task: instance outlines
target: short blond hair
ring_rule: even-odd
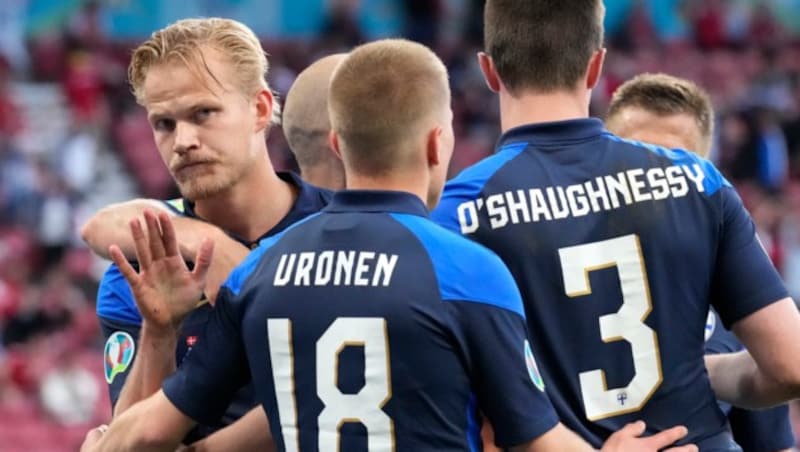
[[[704,90],[694,83],[685,79],[661,73],[643,73],[627,81],[618,88],[613,95],[608,110],[606,121],[611,122],[621,112],[626,108],[635,107],[659,115],[687,114],[693,118],[697,124],[703,143],[705,154],[710,150],[713,135],[714,111],[710,98]]]
[[[329,108],[331,127],[338,135],[346,168],[370,174],[384,174],[405,163],[408,149],[419,137],[421,130],[435,114],[441,116],[444,109],[449,108],[450,92],[446,67],[436,55],[424,45],[401,39],[387,39],[364,44],[352,50],[346,59],[340,63],[332,78],[329,93]]]
[[[198,74],[203,70],[214,80],[220,84],[215,74],[211,73],[206,64],[202,50],[204,45],[217,50],[228,58],[232,66],[232,73],[236,75],[236,86],[245,94],[250,96],[263,89],[269,89],[266,77],[269,67],[267,58],[258,38],[250,28],[237,21],[224,18],[193,18],[180,20],[162,29],[156,31],[144,42],[134,50],[128,69],[129,82],[138,103],[143,104],[144,99],[143,86],[150,67],[166,62],[179,61]],[[273,122],[279,122],[280,109],[277,99],[273,102]]]

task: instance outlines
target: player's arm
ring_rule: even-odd
[[[180,324],[185,316],[193,309],[202,294],[207,270],[210,264],[212,246],[209,242],[197,256],[194,270],[190,272],[178,252],[175,232],[167,214],[162,212],[158,217],[148,210],[145,214],[146,234],[137,220],[132,221],[130,227],[139,266],[138,273],[128,262],[117,247],[112,247],[112,257],[128,283],[143,319],[137,358],[115,408],[115,415],[123,412],[133,404],[157,391],[165,378],[175,370],[175,352]]]
[[[137,199],[129,201],[112,204],[103,208],[93,215],[82,227],[80,233],[82,238],[95,253],[103,257],[109,258],[108,251],[110,245],[115,244],[120,246],[126,256],[130,259],[135,258],[135,251],[134,244],[128,232],[128,225],[130,221],[137,218],[142,219],[144,210],[148,209],[167,212],[173,214],[164,202],[150,199]]]
[[[645,430],[644,422],[639,421],[627,425],[622,429],[612,434],[602,447],[601,452],[610,452],[659,451],[682,438],[687,434],[686,429],[682,427],[677,427],[649,437],[641,438]],[[509,448],[511,452],[544,452],[556,450],[570,452],[597,451],[576,434],[561,424],[558,425],[540,437],[528,443]],[[686,445],[666,449],[666,452],[697,452],[697,447],[693,445]]]
[[[182,413],[165,395],[163,391],[159,391],[150,397],[134,405],[123,414],[114,418],[109,427],[104,433],[96,429],[89,432],[81,448],[81,452],[110,451],[156,451],[175,450],[188,432],[195,424],[193,420]]]
[[[800,397],[800,327],[800,314],[793,300],[789,297],[781,279],[757,238],[755,225],[732,188],[725,187],[720,190],[722,215],[722,225],[711,289],[713,304],[720,316],[742,342],[750,354],[744,352],[706,357],[706,362],[712,386],[719,399],[744,408],[764,408]]]
[[[244,416],[228,426],[215,432],[211,435],[184,448],[180,449],[180,452],[224,452],[232,450],[257,450],[267,452],[272,452],[276,450],[272,438],[269,424],[266,414],[261,406],[256,406]]]

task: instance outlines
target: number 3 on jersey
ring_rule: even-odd
[[[634,370],[634,376],[627,386],[609,389],[606,383],[605,372],[602,368],[579,373],[580,386],[587,419],[593,421],[640,410],[660,385],[662,376],[657,333],[643,323],[652,309],[647,277],[638,236],[627,235],[613,239],[559,249],[565,291],[569,297],[581,297],[592,293],[589,278],[589,272],[617,266],[622,296],[622,307],[615,313],[599,317],[601,338],[605,343],[622,340],[629,341],[632,350]]]
[[[319,452],[340,450],[340,428],[347,422],[361,422],[367,430],[368,451],[392,452],[395,445],[392,419],[381,409],[391,397],[391,387],[388,337],[385,318],[338,318],[328,328],[316,343],[316,384],[318,396],[325,406],[318,418],[318,448]],[[267,323],[270,346],[270,355],[283,440],[287,452],[300,451],[295,393],[294,364],[291,323],[290,319],[268,319]],[[364,346],[365,384],[357,394],[343,394],[338,386],[339,355],[347,346]]]

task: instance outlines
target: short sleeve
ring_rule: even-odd
[[[788,293],[777,271],[771,262],[757,235],[755,226],[749,214],[744,207],[741,200],[732,188],[724,188],[719,191],[722,198],[722,228],[712,283],[711,301],[728,329],[736,322],[766,306],[787,297]]]
[[[164,382],[163,389],[169,400],[187,416],[201,423],[212,424],[224,414],[237,391],[250,381],[249,369],[241,333],[241,318],[234,306],[238,301],[228,287],[223,286],[219,294],[211,316],[197,341],[197,345],[187,355],[179,369]]]
[[[123,386],[132,368],[138,347],[140,325],[127,324],[102,317],[99,318],[101,328],[105,341],[103,352],[103,367],[105,380],[108,385],[112,411],[116,404]]]

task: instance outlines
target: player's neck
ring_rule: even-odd
[[[403,173],[397,171],[389,176],[373,177],[359,174],[352,172],[346,175],[346,188],[349,190],[366,190],[397,191],[410,193],[417,196],[427,205],[428,188],[428,184],[422,184],[421,181],[427,179],[427,175],[418,175]]]
[[[202,218],[230,233],[249,241],[255,241],[281,221],[289,212],[297,196],[297,189],[277,176],[272,167],[265,152],[263,161],[259,161],[253,169],[229,190],[214,197],[198,200],[195,204],[195,212]]]
[[[589,117],[589,98],[588,93],[584,92],[555,91],[546,93],[536,92],[527,92],[513,98],[507,91],[501,91],[500,98],[501,127],[503,132],[522,125],[585,118]]]

